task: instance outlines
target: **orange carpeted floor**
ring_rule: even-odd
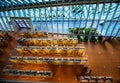
[[[113,42],[106,42],[104,45],[99,43],[95,43],[87,42],[89,43],[81,42],[79,43],[78,46],[82,44],[84,44],[86,48],[86,52],[85,55],[88,56],[88,63],[85,65],[88,66],[92,71],[92,75],[95,76],[111,76],[113,77],[114,83],[120,83],[120,69],[117,67],[120,66],[120,41],[116,40],[111,41]],[[46,78],[48,79],[40,78],[42,79],[38,78],[31,77],[27,78],[27,79],[28,80],[35,81],[44,81],[49,82],[47,81],[56,82],[63,82],[76,83],[80,83],[77,80],[76,76],[79,71],[81,71],[81,66],[50,66],[53,71],[55,71],[52,73],[55,73],[52,78]],[[4,68],[7,63],[8,65],[8,58],[12,55],[16,54],[16,53],[14,49],[14,48],[17,44],[15,40],[9,41],[10,44],[9,45],[7,48],[3,48],[4,50],[4,54],[0,56],[0,72],[1,72],[3,68]],[[15,77],[16,76],[12,77],[12,79],[14,78],[14,80],[26,80],[26,79],[24,79],[24,77],[20,78],[21,77]],[[62,36],[57,36],[60,38],[62,38]],[[31,65],[31,67],[36,67],[32,65]],[[64,38],[67,38],[65,35]],[[6,78],[8,78],[7,75]],[[55,35],[54,37],[56,37]],[[10,77],[9,79],[11,79]]]

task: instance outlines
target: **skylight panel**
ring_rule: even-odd
[[[47,2],[48,1],[50,0],[43,0]],[[52,1],[53,0],[51,0],[51,1]]]
[[[35,3],[37,2],[34,0],[30,0]]]
[[[42,0],[38,0],[36,1],[42,2]]]
[[[6,2],[10,4],[11,3],[7,0],[5,0]]]
[[[20,27],[23,27],[21,23],[20,24],[19,20],[15,20]]]
[[[22,27],[26,27],[25,23],[23,23],[23,20],[20,20],[20,23],[24,26]]]
[[[16,1],[12,0],[11,0],[12,2],[17,3]]]
[[[28,28],[29,26],[30,28],[30,25],[27,20],[24,20],[24,21]]]
[[[22,3],[24,3],[20,0],[17,0]]]
[[[30,3],[28,0],[25,0],[25,2]]]

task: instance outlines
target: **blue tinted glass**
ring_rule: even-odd
[[[120,25],[119,27],[120,23],[119,21],[115,27],[114,32],[113,30],[112,36],[116,36],[119,29],[120,29]]]
[[[120,37],[120,29],[117,35],[117,37]]]
[[[18,10],[13,10],[13,11],[15,15],[15,17],[19,17],[18,12]]]
[[[112,31],[114,27],[116,22],[111,22],[108,28],[108,30],[106,36],[110,36]]]
[[[64,26],[63,22],[59,20],[58,25],[58,32],[61,33],[62,33],[62,27]]]
[[[5,13],[5,16],[9,16],[7,11],[3,12]]]
[[[101,21],[97,24],[99,25],[95,28],[97,28],[97,32],[100,34],[101,34],[101,30],[104,24],[104,21]]]
[[[69,31],[68,23],[70,22],[66,21],[64,22],[64,26],[63,30],[64,28],[64,33],[68,33]]]
[[[19,10],[21,18],[22,17],[24,17],[22,8],[21,10]]]
[[[13,11],[11,9],[9,12],[11,17],[15,16],[14,15]]]
[[[4,16],[4,14],[5,13],[1,12],[0,16]]]
[[[30,11],[30,16],[33,17],[34,17],[34,13],[33,9],[28,10]]]
[[[28,11],[30,11],[28,9],[24,9],[24,13],[25,17],[29,17],[30,16]]]
[[[42,31],[40,30],[46,31],[48,26],[48,32],[52,32],[52,26],[53,28],[53,32],[65,33],[69,33],[69,28],[84,28],[82,27],[89,28],[96,28],[99,33],[100,34],[109,36],[115,34],[117,34],[118,28],[118,23],[117,26],[114,28],[115,25],[118,20],[118,18],[120,14],[120,5],[117,3],[112,3],[111,7],[110,4],[111,3],[105,3],[105,4],[104,8],[102,3],[100,3],[97,7],[97,4],[88,4],[80,5],[62,6],[38,8],[35,8],[15,10],[6,11],[3,13],[4,12],[0,12],[0,16],[1,16],[5,17],[4,21],[8,24],[12,25],[9,23],[10,21],[10,17],[30,17],[31,20],[33,25],[34,31],[36,27],[37,29],[38,27],[38,31]],[[30,0],[25,0],[25,3],[33,2],[33,3],[37,1],[35,0],[28,1]],[[39,0],[39,2],[42,2],[43,0]],[[7,20],[6,18],[5,16],[7,16]],[[18,1],[21,2],[21,0]],[[6,26],[8,26],[7,24]],[[117,28],[117,32],[116,30]],[[47,0],[44,0],[45,1]],[[8,20],[8,23],[7,21]],[[109,31],[106,31],[107,30]]]
[[[56,33],[57,33],[57,23],[55,19],[52,19],[53,28],[53,32]]]
[[[103,24],[102,29],[102,35],[105,35],[107,29],[110,22],[105,22],[107,23]]]

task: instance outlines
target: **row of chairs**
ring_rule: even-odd
[[[88,58],[82,57],[81,58],[54,58],[54,57],[45,57],[43,58],[43,57],[22,57],[22,56],[13,56],[10,58],[10,61],[15,60],[19,61],[20,60],[20,61],[25,61],[26,62],[26,61],[34,61],[34,62],[37,62],[37,61],[40,62],[41,61],[41,62],[57,62],[58,60],[59,62],[82,62],[82,61],[84,62],[84,61],[88,61]],[[27,60],[25,61],[25,60]]]
[[[62,62],[58,61],[54,62],[47,62],[37,61],[39,60],[35,61],[25,60],[23,61],[13,60],[9,61],[17,64],[19,63],[22,64],[44,64],[42,65],[46,64],[57,65],[84,65],[88,62],[87,61],[75,62]]]
[[[49,35],[45,32],[24,32],[20,34],[20,37],[29,38],[47,38],[48,36]]]
[[[18,39],[17,41],[20,45],[27,46],[52,46],[50,45],[56,46],[54,45],[63,46],[74,46],[78,44],[78,39],[77,38],[71,39],[33,39],[27,38],[29,39],[21,38],[23,39]]]
[[[82,57],[84,55],[85,49],[86,48],[73,48],[75,47],[67,48],[48,48],[50,47],[46,48],[48,47],[38,48],[33,48],[27,47],[29,48],[20,47],[15,49],[17,50],[17,51],[22,54],[33,55],[40,55],[45,56],[43,55],[48,55],[55,56],[53,55],[58,56],[56,55],[60,56],[58,55],[63,56],[77,56]]]
[[[80,78],[81,82],[95,82],[96,83],[101,82],[105,82],[109,83],[113,82],[113,80],[111,76],[82,76],[80,77],[81,79]]]
[[[29,63],[34,64],[62,64],[75,65],[84,65],[86,62],[87,64],[88,58],[84,57],[77,59],[79,58],[73,58],[75,59],[71,58],[57,58],[51,57],[53,58],[49,57],[44,58],[42,57],[28,57],[16,56],[12,56],[9,60],[10,62],[17,63],[24,63],[25,64]]]
[[[49,46],[51,47],[47,46],[49,47],[43,46],[23,46],[19,45],[15,47],[18,49],[20,49],[18,48],[26,50],[29,49],[61,49],[66,50],[70,49],[75,50],[84,49],[86,48],[82,45],[78,47],[79,46],[74,47],[76,46]]]
[[[8,69],[4,69],[2,73],[6,75],[10,75],[21,76],[37,76],[48,77],[52,77],[52,72],[50,71],[42,70],[44,71],[40,70],[42,71],[29,70],[22,70]]]

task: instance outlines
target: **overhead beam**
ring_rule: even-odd
[[[62,0],[57,2],[55,1],[48,2],[42,3],[44,2],[34,3],[35,4],[31,3],[26,4],[22,5],[24,4],[18,5],[17,4],[13,6],[4,7],[0,7],[0,11],[10,10],[13,9],[11,10],[20,9],[24,9],[28,8],[29,5],[29,8],[36,8],[40,7],[38,8],[46,7],[50,7],[61,6],[65,5],[63,6],[71,5],[81,5],[83,2],[83,0],[78,0],[77,4],[76,4],[76,0],[71,0],[71,4],[69,1],[70,0],[64,0],[64,4],[63,1]],[[96,4],[97,2],[97,0],[92,0],[91,4]],[[85,0],[84,4],[89,4],[89,0]],[[120,0],[113,0],[114,3],[116,3],[120,2]],[[99,4],[100,3],[104,3],[104,0],[100,0]],[[112,0],[107,0],[106,3],[110,3],[111,1]]]

